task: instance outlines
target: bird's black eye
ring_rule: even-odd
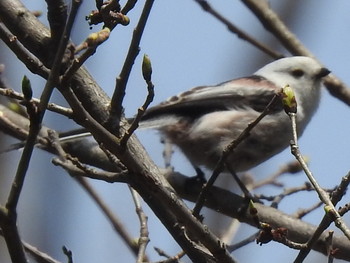
[[[293,69],[291,73],[294,77],[299,78],[303,76],[305,72],[303,70],[299,69]]]

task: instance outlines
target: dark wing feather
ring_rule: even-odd
[[[216,86],[203,86],[197,87],[173,97],[162,103],[147,110],[142,120],[147,120],[159,117],[163,115],[171,115],[182,116],[191,118],[195,118],[210,112],[237,109],[246,109],[251,108],[258,112],[262,112],[271,100],[278,89],[274,84],[259,76],[252,76],[252,77],[236,79],[222,83]],[[283,108],[281,103],[277,103],[270,111],[274,112],[280,111]]]

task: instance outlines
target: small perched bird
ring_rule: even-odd
[[[252,76],[235,79],[213,86],[200,86],[172,97],[156,106],[149,108],[146,112],[141,123],[141,127],[158,129],[170,142],[178,146],[195,167],[206,167],[213,170],[223,151],[228,144],[239,136],[246,127],[260,115],[276,93],[288,84],[294,91],[297,103],[297,124],[298,134],[301,135],[318,107],[320,99],[321,79],[331,72],[312,58],[300,56],[278,59],[256,71]],[[269,115],[265,116],[251,132],[249,136],[229,155],[226,164],[236,172],[245,171],[256,166],[285,149],[292,138],[292,129],[288,115],[284,112],[282,102],[273,106]]]

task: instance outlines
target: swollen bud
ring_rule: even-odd
[[[130,22],[130,20],[128,16],[124,15],[121,16],[120,24],[125,26],[129,24]]]
[[[288,85],[286,85],[282,90],[282,101],[284,109],[286,113],[296,113],[297,111],[297,104],[294,92],[292,88]]]
[[[148,82],[149,81],[151,81],[152,69],[152,67],[150,59],[145,53],[143,57],[142,68],[142,72],[144,80]]]
[[[89,47],[94,46],[96,46],[102,43],[108,39],[110,34],[110,29],[107,27],[106,27],[99,31],[100,32],[92,33],[90,34],[85,41]]]
[[[32,99],[33,92],[31,86],[30,80],[26,77],[26,75],[25,74],[22,80],[22,92],[24,96],[24,98],[27,102],[28,101]]]

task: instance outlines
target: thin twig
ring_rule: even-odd
[[[341,182],[337,188],[331,193],[332,202],[335,204],[338,203],[345,194],[348,189],[348,187],[350,183],[350,172],[348,172],[348,174],[342,178]]]
[[[229,31],[235,34],[240,38],[246,41],[263,52],[276,59],[284,57],[283,55],[271,49],[254,38],[239,28],[227,19],[224,17],[209,4],[208,1],[204,0],[195,0],[205,11],[212,15],[221,22],[225,25],[226,25]]]
[[[122,147],[126,147],[125,146],[128,140],[135,131],[139,126],[139,123],[146,110],[150,104],[153,100],[154,96],[154,86],[151,80],[149,80],[148,82],[147,80],[147,85],[148,93],[144,103],[141,107],[138,108],[138,110],[137,114],[133,120],[128,130],[126,131],[121,139],[120,143]]]
[[[296,113],[289,112],[288,114],[291,120],[292,126],[293,135],[293,139],[291,142],[291,151],[302,167],[304,171],[310,182],[318,194],[320,199],[326,206],[326,213],[318,227],[311,238],[307,242],[305,247],[301,249],[297,257],[294,262],[296,263],[301,262],[304,260],[311,250],[312,247],[324,230],[329,226],[332,221],[334,221],[336,226],[342,230],[346,237],[350,240],[350,231],[346,225],[338,212],[334,207],[336,203],[330,198],[327,192],[322,189],[312,174],[307,165],[299,150],[297,136]]]
[[[61,263],[61,262],[54,259],[49,255],[39,250],[35,247],[27,243],[22,241],[24,248],[28,254],[29,253],[38,263]]]
[[[333,238],[334,230],[333,232],[332,230],[328,232],[328,235],[326,239],[327,250],[328,258],[328,263],[333,263],[334,260],[333,251],[334,253],[333,248]]]
[[[18,41],[17,37],[10,32],[1,21],[0,24],[0,37],[4,42],[13,52],[26,66],[32,73],[37,74],[44,78],[47,78],[49,74],[50,70],[44,66],[42,62],[30,52]]]
[[[318,202],[310,207],[306,209],[299,209],[291,216],[297,217],[295,218],[301,219],[308,214],[319,208],[323,203],[321,202],[322,201]]]
[[[124,6],[121,10],[121,13],[125,15],[131,10],[133,9],[137,2],[137,0],[128,0]]]
[[[69,108],[64,107],[56,104],[54,103],[48,103],[47,108],[47,109],[51,111],[65,116],[69,118],[73,117],[72,116],[72,110]],[[7,88],[5,89],[0,88],[0,95],[1,95],[18,100],[22,101],[24,98],[23,94],[15,91],[15,90]],[[36,105],[39,105],[40,101],[40,100],[36,98],[31,98],[32,102]]]
[[[126,58],[124,64],[120,73],[116,80],[116,84],[114,92],[111,100],[110,107],[110,118],[109,122],[112,130],[119,133],[119,123],[122,115],[123,109],[122,105],[125,94],[126,87],[130,74],[133,65],[136,58],[139,53],[140,47],[139,47],[142,35],[147,21],[153,5],[154,0],[146,0],[145,4],[138,23],[133,33],[133,35]]]
[[[289,113],[292,122],[293,136],[293,140],[291,143],[291,149],[292,153],[296,158],[299,162],[303,169],[310,182],[318,194],[320,199],[326,206],[327,213],[334,218],[335,225],[344,233],[346,237],[350,240],[350,229],[346,225],[344,221],[336,209],[328,193],[320,186],[315,178],[309,169],[303,157],[300,152],[297,140],[296,113]]]
[[[110,162],[115,165],[115,166],[118,170],[127,171],[127,167],[112,153],[101,143],[99,145],[100,148],[104,153],[107,157]]]
[[[350,203],[345,204],[342,208],[341,206],[338,211],[341,216],[342,214],[342,216],[348,212],[350,211]]]
[[[116,173],[104,171],[100,171],[92,169],[86,169],[86,168],[83,170],[79,168],[71,162],[67,161],[62,161],[61,159],[57,158],[52,158],[52,163],[57,166],[60,166],[74,177],[84,177],[111,183],[120,182],[124,182],[124,183],[128,181],[127,178],[128,174],[129,173],[124,171]]]
[[[287,173],[293,174],[301,171],[301,168],[298,162],[297,161],[293,161],[288,163],[287,163],[282,166],[274,173],[270,176],[257,182],[253,183],[252,188],[252,189],[256,189],[263,186],[267,185],[271,185],[279,187],[283,187],[285,185],[275,180],[285,174],[289,174]]]
[[[304,191],[311,191],[313,190],[309,183],[305,183],[305,184],[300,186],[288,188],[284,190],[281,194],[278,195],[273,198],[273,202],[271,203],[271,207],[277,208],[279,203],[286,197],[299,192]]]
[[[62,147],[60,141],[60,139],[55,131],[49,129],[48,134],[50,146],[54,148],[59,157],[60,158],[53,158],[52,163],[55,165],[59,165],[75,178],[80,178],[86,177],[94,179],[101,180],[112,183],[117,182],[126,182],[128,173],[126,170],[118,173],[103,171],[94,169],[80,162],[78,158],[75,158],[66,153]]]
[[[332,220],[328,214],[329,213],[325,214],[323,218],[307,243],[307,248],[301,250],[298,255],[294,262],[296,263],[300,262],[304,262],[303,261],[310,252],[314,245],[321,235],[325,229],[327,229],[332,222]],[[341,195],[342,197],[343,190],[345,190],[349,184],[350,182],[350,173],[348,173],[342,180],[340,186],[334,191],[334,195],[332,195],[332,202],[335,206],[340,200]],[[337,189],[340,189],[339,192]]]
[[[228,245],[227,248],[230,253],[231,253],[236,250],[253,242],[254,242],[259,234],[259,232],[257,232],[248,237],[243,240],[232,245]]]
[[[265,108],[263,112],[259,115],[257,119],[252,122],[248,124],[247,128],[243,130],[243,132],[225,148],[219,160],[216,165],[210,178],[203,188],[199,196],[195,206],[193,210],[193,216],[199,217],[201,210],[205,202],[208,193],[210,189],[213,185],[220,173],[224,170],[224,166],[227,158],[234,150],[244,139],[248,137],[251,131],[269,112],[271,107],[276,103],[279,98],[279,94],[276,94]]]
[[[165,251],[160,249],[161,248],[154,247],[154,248],[159,255],[160,256],[166,257],[166,259],[164,260],[158,261],[153,263],[180,263],[180,259],[187,254],[183,251],[179,252],[177,255],[173,256],[168,255]]]
[[[136,212],[138,216],[140,223],[140,233],[139,242],[138,240],[139,249],[136,263],[140,263],[144,262],[145,256],[145,252],[147,245],[148,244],[150,240],[149,238],[149,234],[147,222],[148,218],[145,214],[142,208],[139,197],[138,193],[131,187],[129,185],[129,189],[131,193],[135,206]]]
[[[0,104],[0,125],[2,131],[11,135],[12,136],[21,140],[26,140],[28,136],[29,133],[27,129],[29,127],[20,127],[13,122],[11,118],[12,116],[8,116],[7,112],[2,112],[1,108],[4,108],[11,113],[13,113],[11,111]],[[39,136],[37,138],[37,142],[41,143],[45,143],[46,141],[43,137]],[[23,144],[22,147],[24,146]]]

